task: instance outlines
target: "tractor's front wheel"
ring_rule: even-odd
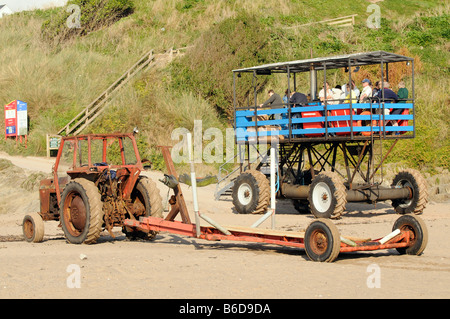
[[[149,216],[163,218],[163,212],[162,199],[159,190],[156,185],[151,179],[144,177],[140,177],[131,195],[132,205],[132,216],[127,216],[128,218],[137,219],[142,216],[145,217]],[[121,229],[128,239],[142,239],[151,240],[158,234],[154,231],[146,232],[141,231],[125,226]]]
[[[63,231],[66,237],[70,243],[77,244],[83,243],[90,244],[95,243],[100,236],[102,230],[103,214],[101,196],[98,189],[93,182],[82,178],[77,178],[66,185],[61,197],[60,212],[60,218]]]

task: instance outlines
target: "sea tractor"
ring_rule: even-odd
[[[224,176],[223,170],[219,171],[218,182],[215,195],[217,199],[231,191],[235,210],[239,213],[264,213],[268,208],[270,194],[267,169],[270,150],[275,149],[277,153],[277,198],[292,199],[295,208],[301,213],[311,212],[315,217],[338,219],[344,214],[346,204],[350,202],[364,202],[373,203],[390,200],[395,211],[400,214],[422,214],[428,200],[428,192],[425,180],[418,170],[408,169],[399,172],[388,186],[383,181],[383,165],[391,151],[400,140],[415,138],[415,113],[414,58],[381,51],[376,51],[269,64],[233,70],[234,121],[235,137],[239,167]],[[378,66],[379,81],[378,94],[361,101],[355,96],[339,96],[319,101],[318,88],[327,87],[333,73],[335,79],[339,71],[348,75],[348,83],[354,83],[355,74],[362,68],[371,68],[372,72]],[[261,108],[257,102],[258,93],[267,79],[275,76],[285,78],[288,98],[294,92],[303,92],[296,83],[302,80],[311,86],[305,103],[300,104],[288,101],[278,105],[273,104],[266,108]],[[387,93],[386,83],[389,83],[389,67],[399,63],[410,76],[410,97],[401,101],[392,99]],[[239,90],[249,92],[245,103],[236,97],[242,96]],[[252,84],[254,90],[241,86],[240,82]],[[391,145],[386,150],[383,146],[384,141]],[[243,81],[243,77],[251,77],[251,81]]]

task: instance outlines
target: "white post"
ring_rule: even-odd
[[[276,181],[275,182],[276,167],[277,163],[276,162],[276,155],[277,148],[273,146],[271,146],[270,153],[271,162],[270,163],[270,179],[271,193],[271,197],[270,208],[272,212],[272,229],[276,228],[275,227],[275,215],[276,201],[275,197],[276,197],[275,187]]]
[[[196,180],[194,165],[192,150],[192,136],[190,132],[188,132],[186,136],[188,145],[188,153],[191,169],[191,180],[193,199],[195,217],[196,229],[196,236],[199,237],[200,235],[200,223],[199,216],[198,201],[197,197]]]

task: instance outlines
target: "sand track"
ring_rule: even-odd
[[[0,204],[0,298],[244,298],[276,298],[450,298],[450,203],[429,203],[421,217],[425,220],[429,233],[429,243],[422,256],[399,255],[393,250],[340,254],[335,263],[316,263],[309,261],[304,250],[263,244],[236,242],[209,242],[186,237],[160,233],[153,242],[127,241],[118,228],[115,240],[105,231],[95,245],[73,245],[67,243],[57,222],[46,222],[44,241],[33,245],[21,240],[21,223],[25,213],[39,210],[38,190],[30,179],[50,173],[55,159],[14,157],[0,153],[0,158],[7,159],[13,163],[11,175],[0,169],[0,188],[2,192]],[[389,233],[395,220],[399,217],[387,201],[376,205],[348,203],[343,218],[334,222],[342,235],[377,238]],[[249,226],[261,216],[234,214],[232,208],[231,198],[217,202],[213,200],[214,184],[198,189],[200,210],[222,225],[236,225]],[[279,200],[277,204],[276,229],[302,231],[313,219],[312,215],[298,215],[289,200]],[[81,288],[70,288],[67,284],[71,274],[69,265],[77,265],[80,270]],[[157,180],[163,176],[160,172],[145,172],[157,183],[164,201],[167,196],[167,188]],[[373,264],[380,270],[380,288],[369,288]],[[191,190],[186,184],[182,186],[188,209],[193,210]],[[259,227],[270,228],[270,221],[266,221]]]

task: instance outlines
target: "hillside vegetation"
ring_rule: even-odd
[[[11,153],[45,155],[45,134],[55,133],[110,85],[146,51],[162,52],[170,48],[184,48],[185,54],[163,68],[146,70],[116,96],[101,118],[87,129],[85,133],[129,132],[136,126],[140,127],[139,144],[143,156],[150,157],[158,168],[162,168],[162,159],[156,145],[174,144],[169,133],[178,126],[193,130],[194,120],[202,120],[203,130],[213,126],[223,130],[229,127],[232,103],[232,69],[288,60],[310,58],[311,51],[315,57],[366,51],[384,50],[416,57],[416,138],[398,143],[389,161],[431,172],[437,167],[449,168],[450,140],[448,136],[450,105],[448,90],[450,86],[450,12],[448,1],[387,0],[377,3],[381,10],[381,27],[377,29],[368,28],[365,23],[371,12],[366,11],[370,2],[363,0],[341,1],[338,7],[335,1],[317,0],[300,1],[276,0],[239,1],[235,0],[120,0],[109,1],[99,0],[78,0],[69,2],[92,8],[93,12],[81,9],[81,28],[65,33],[64,24],[70,14],[64,8],[17,13],[0,19],[0,100],[3,105],[15,99],[26,100],[30,117],[28,147],[1,139],[0,148]],[[335,28],[322,24],[297,27],[302,24],[343,16],[358,14],[354,28]],[[276,76],[258,84],[261,92],[258,98],[262,102],[269,87],[283,93],[286,85]],[[330,72],[331,86],[344,83],[347,75],[341,72]],[[394,89],[401,78],[395,68],[390,75]],[[298,81],[300,92],[308,90],[306,78]],[[376,75],[369,69],[359,75]],[[237,97],[242,101],[246,98],[245,92]],[[406,75],[405,82],[410,84],[410,75]],[[1,127],[4,132],[3,117]]]

